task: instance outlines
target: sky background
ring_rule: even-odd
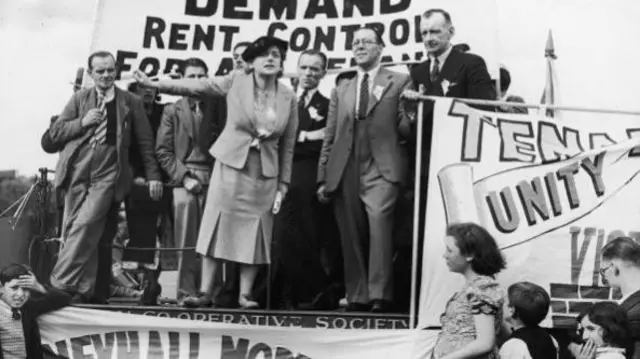
[[[640,31],[640,1],[634,0],[496,0],[498,11],[498,21],[501,62],[510,69],[512,78],[512,93],[522,95],[529,102],[538,102],[544,83],[544,49],[548,29],[552,28],[555,42],[561,101],[564,105],[635,110],[640,111],[640,73],[637,69],[640,62],[640,45],[637,41]],[[39,167],[55,168],[57,156],[45,154],[40,147],[40,137],[48,125],[51,116],[60,112],[72,93],[72,83],[77,68],[83,66],[89,50],[96,5],[96,0],[0,0],[0,75],[3,83],[0,87],[0,170],[17,169],[22,175],[34,175]],[[615,120],[616,116],[606,116],[606,120]],[[590,115],[572,113],[586,117]]]

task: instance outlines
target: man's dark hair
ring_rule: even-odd
[[[3,285],[12,280],[31,273],[31,269],[27,266],[23,264],[10,264],[2,269],[0,272],[0,284]]]
[[[550,298],[548,293],[540,286],[533,283],[524,281],[512,284],[508,289],[508,299],[509,303],[514,309],[516,318],[522,321],[525,326],[530,327],[535,327],[547,316],[550,304]]]
[[[182,65],[181,70],[182,75],[184,75],[188,67],[197,67],[205,69],[205,73],[208,73],[208,67],[205,62],[201,59],[199,58],[193,57],[185,60]]]
[[[602,250],[602,257],[607,260],[618,259],[632,264],[637,267],[640,267],[640,244],[636,243],[631,237],[617,237],[605,245]]]
[[[91,71],[93,67],[92,68],[92,63],[93,59],[97,57],[100,58],[110,57],[116,62],[115,56],[111,53],[107,51],[97,51],[93,53],[88,57],[88,70]]]
[[[234,51],[239,47],[243,47],[241,46],[247,47],[251,45],[251,42],[243,41],[245,42],[240,42],[235,45],[232,50],[233,51]]]
[[[298,62],[303,55],[317,56],[321,58],[323,64],[322,67],[323,70],[326,70],[328,61],[326,54],[321,51],[313,49],[306,49],[301,53]]]
[[[446,234],[455,238],[456,242],[461,254],[472,258],[471,263],[471,267],[474,272],[481,275],[493,276],[506,267],[506,263],[499,248],[495,240],[486,229],[474,223],[461,223],[450,225],[447,229]]]
[[[434,15],[436,14],[440,14],[444,17],[445,21],[448,25],[452,25],[452,19],[449,13],[446,11],[442,9],[430,9],[426,11],[425,11],[422,16],[424,18],[429,18]]]

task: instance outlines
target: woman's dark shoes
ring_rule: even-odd
[[[241,294],[239,297],[238,302],[240,308],[243,309],[255,309],[259,308],[259,303],[251,299],[250,295],[245,294]]]
[[[180,304],[185,307],[190,308],[211,307],[213,303],[211,297],[204,293],[201,292],[194,296],[192,295],[188,296],[181,300]]]
[[[384,300],[377,299],[372,301],[371,312],[374,313],[390,313],[392,309],[392,305],[391,302]]]
[[[346,308],[347,313],[348,312],[368,312],[371,310],[371,306],[367,304],[359,303],[349,303]]]

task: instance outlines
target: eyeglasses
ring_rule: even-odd
[[[372,39],[365,39],[361,40],[356,40],[352,42],[352,47],[354,47],[354,48],[362,44],[363,46],[370,45],[377,45],[377,41]]]
[[[606,273],[607,270],[613,266],[613,263],[609,263],[608,265],[599,269],[599,271],[600,275],[604,277]]]

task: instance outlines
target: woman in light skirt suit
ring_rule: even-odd
[[[239,306],[246,309],[258,307],[258,303],[251,298],[250,294],[260,265],[269,264],[274,214],[278,212],[282,201],[287,192],[290,177],[298,120],[296,97],[292,90],[277,83],[282,73],[288,42],[272,37],[261,37],[252,43],[242,55],[244,60],[251,65],[252,72],[235,72],[227,76],[196,80],[186,79],[151,82],[144,73],[137,71],[133,75],[141,85],[156,87],[163,93],[197,97],[226,96],[227,106],[227,123],[222,133],[209,151],[216,160],[210,183],[196,250],[203,256],[201,292],[184,300],[191,306],[208,306],[212,304],[212,292],[215,275],[222,261],[240,263],[240,285]]]

